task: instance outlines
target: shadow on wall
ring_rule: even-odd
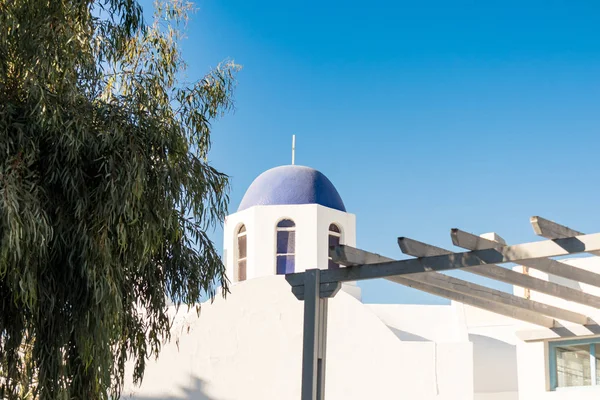
[[[575,289],[579,290],[583,290],[579,282],[578,282],[561,277],[553,275],[548,275],[548,281],[554,283],[565,286]]]
[[[199,377],[192,377],[189,386],[184,386],[177,389],[176,392],[182,394],[174,395],[161,395],[153,396],[145,395],[127,394],[123,393],[121,396],[121,400],[218,400],[208,396],[203,389],[204,383]]]
[[[518,391],[517,359],[516,354],[516,346],[490,337],[474,334],[469,334],[469,339],[473,345],[473,357],[474,389],[475,393],[514,392]]]
[[[431,341],[421,336],[417,335],[404,331],[388,326],[389,329],[402,341],[424,342],[428,342]]]

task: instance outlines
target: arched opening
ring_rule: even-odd
[[[242,281],[246,280],[247,253],[247,234],[246,230],[245,225],[241,225],[237,232],[237,257],[235,269],[235,277],[234,277],[236,281]]]
[[[329,228],[328,243],[328,252],[330,247],[340,245],[341,243],[341,229],[335,224],[330,224]],[[332,258],[328,256],[328,269],[335,269],[339,268],[339,264],[333,262]]]
[[[293,273],[295,270],[295,223],[289,219],[284,219],[277,224],[276,233],[276,274],[284,274]]]

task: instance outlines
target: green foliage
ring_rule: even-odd
[[[0,0],[0,397],[5,398],[57,399],[105,399],[119,394],[123,382],[125,361],[134,359],[134,379],[141,380],[146,359],[158,353],[163,339],[168,338],[170,321],[166,313],[166,296],[191,306],[205,293],[215,296],[215,281],[227,292],[224,266],[205,231],[225,217],[228,202],[229,178],[207,162],[212,121],[231,109],[236,64],[224,63],[193,84],[181,81],[185,68],[178,45],[191,5],[179,0],[156,4],[155,22],[145,25],[137,0]]]

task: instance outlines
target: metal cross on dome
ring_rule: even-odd
[[[296,134],[292,135],[292,165],[295,165],[295,142],[296,136],[294,135]]]
[[[325,270],[313,269],[286,275],[286,279],[291,286],[293,294],[300,300],[304,300],[304,320],[301,400],[324,400],[328,298],[335,296],[343,282],[382,278],[435,295],[550,329],[559,337],[600,334],[600,327],[592,318],[580,313],[532,300],[527,295],[522,297],[442,274],[440,271],[461,270],[595,308],[600,308],[600,297],[586,292],[528,275],[528,267],[578,282],[600,287],[600,275],[550,258],[582,253],[600,255],[600,233],[588,235],[540,217],[532,217],[530,221],[536,234],[549,240],[507,246],[500,237],[486,238],[455,229],[451,229],[451,238],[454,245],[469,250],[464,252],[454,252],[404,237],[398,238],[398,244],[402,252],[415,258],[402,260],[394,260],[377,254],[343,245],[330,248],[330,255],[335,262],[347,268]],[[496,265],[504,263],[518,263],[524,267],[523,273]],[[567,328],[559,320],[574,324]]]

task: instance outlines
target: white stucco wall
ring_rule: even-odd
[[[326,400],[366,399],[539,400],[595,399],[600,397],[600,388],[580,388],[549,391],[547,341],[557,337],[555,332],[455,302],[447,306],[403,305],[365,305],[341,291],[329,304]],[[302,303],[294,298],[283,276],[275,276],[275,225],[281,218],[292,218],[296,224],[296,264],[298,273],[307,268],[327,268],[327,229],[330,223],[336,222],[343,230],[343,243],[356,245],[355,216],[316,205],[296,206],[259,206],[231,215],[226,222],[224,255],[229,273],[233,277],[235,233],[242,222],[246,225],[248,236],[248,280],[232,285],[232,293],[226,300],[218,299],[212,304],[204,304],[200,319],[193,313],[180,315],[174,329],[173,341],[165,345],[158,361],[149,363],[142,388],[126,387],[124,394],[138,400],[165,400],[192,399],[209,400],[298,399],[300,394]],[[599,310],[534,292],[533,300],[584,313],[600,322]],[[600,289],[575,283],[530,269],[531,275],[600,295]],[[572,265],[596,272],[600,272],[600,258],[583,258],[566,261]],[[593,335],[590,330],[564,322],[564,326],[583,335]],[[523,290],[515,287],[514,293],[523,296]]]
[[[449,305],[409,305],[405,304],[375,305],[367,305],[402,341],[432,342],[439,351],[446,351],[445,347],[464,350],[455,354],[455,358],[448,360],[448,364],[440,367],[445,370],[455,368],[456,360],[468,356],[472,373],[470,383],[464,380],[455,382],[469,388],[475,400],[518,400],[518,389],[516,365],[516,338],[514,328],[515,320],[454,302]]]
[[[246,226],[247,238],[247,279],[273,275],[276,273],[276,224],[283,219],[292,219],[296,225],[296,258],[295,262],[296,272],[301,272],[307,269],[315,268],[326,269],[328,262],[328,229],[331,222],[336,224],[342,229],[342,243],[352,246],[356,246],[356,219],[355,215],[315,204],[304,205],[280,205],[256,206],[227,216],[224,227],[224,256],[228,277],[234,282],[234,272],[236,260],[237,232],[242,223]]]
[[[551,391],[548,364],[548,341],[560,339],[558,335],[549,329],[528,327],[521,323],[516,323],[515,329],[520,337],[534,340],[527,342],[519,341],[517,345],[517,351],[519,390],[520,400],[564,400],[579,399],[584,400],[600,398],[600,387],[564,388]],[[600,321],[600,310],[573,302],[536,292],[531,292],[531,299],[588,315],[596,321]],[[529,269],[530,275],[584,291],[595,295],[600,296],[600,289],[589,285],[577,283],[560,277],[552,276],[536,270]],[[594,272],[600,273],[600,257],[586,257],[560,260],[574,266]],[[565,327],[581,336],[568,338],[573,339],[593,337],[594,333],[586,328],[562,321],[561,322]],[[523,288],[514,288],[515,294],[523,296]],[[522,273],[522,267],[518,266],[514,269]]]
[[[484,310],[459,303],[452,302],[463,322],[468,335],[468,339],[473,346],[474,400],[518,400],[518,394],[517,351],[516,346],[519,341],[515,334],[515,324],[520,322],[510,318]]]
[[[302,318],[302,302],[296,300],[282,275],[245,281],[234,286],[227,300],[218,299],[212,304],[204,304],[199,319],[194,311],[179,317],[174,327],[173,339],[163,347],[159,360],[149,362],[141,389],[127,385],[122,397],[140,400],[160,399],[165,400],[189,399],[231,400],[298,399],[300,395]],[[467,342],[445,343],[402,341],[367,307],[346,293],[340,292],[330,302],[328,326],[326,399],[331,400],[404,399],[473,400],[473,377],[471,344]]]
[[[405,304],[366,304],[365,306],[372,310],[396,335],[400,340],[407,341],[427,341],[441,343],[445,343],[468,342],[467,333],[457,314],[456,309],[453,305],[427,305]]]

